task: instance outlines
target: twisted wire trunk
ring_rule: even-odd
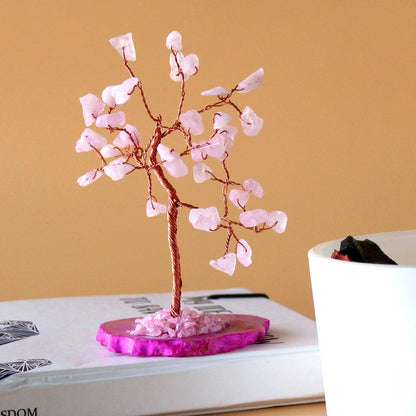
[[[171,314],[174,318],[180,315],[181,301],[181,289],[182,287],[181,270],[179,249],[177,241],[177,225],[178,207],[178,203],[169,193],[168,213],[167,211],[168,223],[168,239],[171,258],[171,263],[173,279],[172,286],[172,295]]]
[[[160,143],[162,138],[162,134],[159,126],[158,126],[153,137],[149,159],[154,169],[154,171],[160,183],[167,192],[169,198],[167,211],[168,231],[168,240],[171,259],[172,281],[172,293],[171,316],[176,317],[180,316],[182,281],[179,249],[177,239],[177,223],[179,200],[175,189],[166,177],[161,166],[157,164],[157,148]]]

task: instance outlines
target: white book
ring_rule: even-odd
[[[0,416],[91,416],[194,415],[273,406],[324,401],[324,396],[316,328],[313,321],[264,297],[206,299],[204,296],[221,293],[251,293],[245,289],[183,292],[182,304],[199,312],[249,314],[270,319],[270,328],[265,341],[232,352],[202,357],[134,357],[110,352],[94,339],[100,324],[107,321],[125,318],[140,317],[170,305],[170,294],[148,294],[57,298],[0,302]]]

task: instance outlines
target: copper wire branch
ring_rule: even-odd
[[[90,146],[96,153],[101,160],[102,162],[102,168],[107,165],[107,161],[105,159],[102,155],[101,152],[97,148],[90,144]]]
[[[225,250],[224,255],[228,253],[229,251],[229,246],[232,235],[233,237],[233,232],[231,227],[229,227],[228,230],[228,232],[225,244]]]
[[[219,101],[216,102],[212,104],[206,106],[198,111],[198,113],[202,113],[211,110],[212,108],[216,108],[221,107],[227,105],[231,105],[238,113],[240,117],[242,113],[242,112],[236,104],[232,101],[230,99],[234,91],[236,91],[235,87],[228,95],[224,96],[217,96],[217,97]]]
[[[179,123],[179,118],[182,112],[183,105],[185,97],[185,76],[182,70],[181,70],[177,56],[177,52],[172,49],[171,48],[171,53],[173,54],[175,61],[176,64],[179,70],[178,74],[181,78],[181,94],[180,101],[178,106],[178,110],[175,123]]]
[[[224,206],[224,217],[227,217],[228,215],[228,190],[230,178],[230,175],[228,170],[225,164],[225,159],[222,163],[222,166],[226,175],[226,179],[223,185],[223,190],[222,190]]]
[[[144,106],[149,116],[153,121],[157,122],[158,120],[152,113],[148,105],[145,95],[142,83],[139,78],[136,86],[139,88]],[[131,77],[136,77],[129,65],[127,60],[125,58],[124,49],[123,47],[123,51],[124,65],[128,71]]]

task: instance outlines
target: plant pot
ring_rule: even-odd
[[[367,238],[377,243],[385,253],[399,264],[398,266],[349,262],[330,258],[334,249],[339,249],[341,240],[326,242],[311,249],[308,254],[326,399],[328,416],[389,415],[416,416],[416,230],[358,236],[359,240]]]

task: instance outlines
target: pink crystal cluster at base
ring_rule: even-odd
[[[155,313],[150,314],[143,318],[136,319],[136,328],[130,333],[133,335],[141,335],[155,337],[174,337],[181,338],[205,334],[210,334],[218,332],[226,328],[229,324],[228,320],[221,319],[212,314],[200,314],[188,308],[183,308],[179,317],[172,317],[170,308],[165,308]]]
[[[268,319],[250,315],[218,314],[215,319],[230,323],[226,327],[216,332],[183,337],[150,336],[133,334],[137,326],[136,318],[132,318],[106,322],[100,325],[96,338],[99,342],[109,350],[113,352],[145,357],[156,356],[182,357],[189,356],[202,356],[228,352],[238,349],[262,340],[265,336],[270,324]]]

